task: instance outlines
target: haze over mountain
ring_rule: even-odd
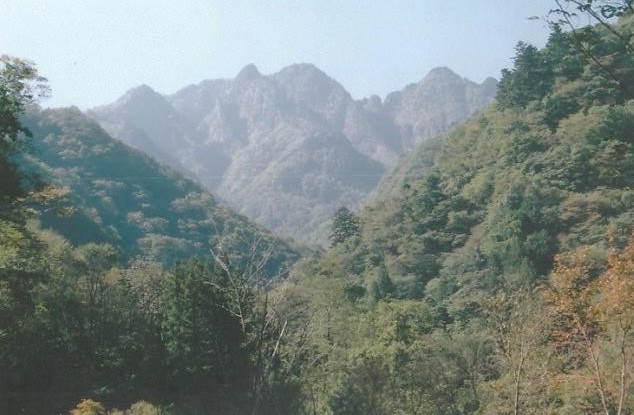
[[[490,77],[481,85],[462,78],[447,68],[436,68],[420,81],[390,94],[383,100],[377,96],[357,101],[336,81],[311,64],[294,64],[272,75],[262,75],[253,64],[247,66],[233,79],[206,80],[186,87],[169,96],[164,96],[144,85],[132,89],[114,103],[87,112],[114,136],[196,178],[242,213],[282,235],[292,237],[302,243],[325,243],[330,217],[339,206],[357,208],[369,195],[386,172],[393,168],[400,157],[418,143],[464,121],[493,99],[497,82]]]
[[[297,257],[290,248],[265,230],[223,206],[203,187],[168,167],[110,137],[98,124],[75,108],[29,112],[24,121],[34,136],[42,139],[34,140],[32,152],[24,156],[20,163],[23,169],[35,172],[42,180],[68,190],[61,207],[42,209],[38,217],[42,227],[54,230],[76,246],[90,242],[107,243],[118,248],[120,260],[124,263],[138,257],[154,260],[169,265],[193,256],[207,258],[210,249],[220,247],[230,253],[242,252],[252,244],[267,252],[267,247],[273,247],[270,256],[266,261],[269,274],[274,275],[285,261]]]

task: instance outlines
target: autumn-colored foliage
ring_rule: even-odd
[[[582,248],[566,257],[557,257],[549,288],[544,292],[555,324],[551,346],[558,351],[562,365],[555,379],[562,384],[575,383],[587,396],[576,396],[579,400],[584,401],[583,406],[591,405],[593,392],[599,399],[594,401],[595,409],[607,414],[623,414],[628,403],[627,398],[632,381],[632,375],[629,366],[634,350],[632,331],[634,327],[634,237],[622,250],[611,249],[605,267],[592,256],[587,248]]]
[[[82,399],[75,408],[70,411],[69,415],[106,415],[106,411],[102,404],[91,399]]]

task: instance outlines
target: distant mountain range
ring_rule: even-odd
[[[114,103],[88,111],[110,134],[197,179],[240,212],[282,235],[306,244],[324,244],[327,239],[329,219],[340,205],[355,209],[367,198],[384,174],[395,166],[400,157],[420,142],[463,122],[494,99],[497,83],[492,77],[477,85],[446,68],[435,68],[418,83],[392,93],[383,100],[377,96],[355,101],[340,84],[311,64],[295,64],[271,75],[262,75],[254,65],[248,65],[233,79],[208,80],[184,88],[172,95],[164,96],[144,85],[132,89]]]

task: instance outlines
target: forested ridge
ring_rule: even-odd
[[[39,140],[30,140],[31,150],[16,161],[24,171],[34,172],[43,181],[63,191],[63,196],[57,199],[56,203],[39,210],[38,220],[41,228],[53,230],[66,238],[75,246],[90,242],[107,243],[116,248],[120,261],[125,263],[136,257],[150,259],[167,266],[192,257],[209,256],[209,248],[220,244],[226,252],[247,252],[252,245],[258,245],[259,252],[268,252],[267,271],[272,275],[286,262],[292,262],[297,254],[285,243],[263,228],[256,225],[222,205],[201,185],[112,138],[95,123],[75,108],[41,110],[31,109],[23,118],[23,125]]]
[[[26,110],[35,96],[21,93],[42,84],[31,64],[4,57],[3,77],[17,69],[23,84],[3,92],[0,163],[11,175],[3,181],[0,256],[0,406],[1,413],[142,414],[148,413],[189,414],[626,414],[634,411],[632,360],[634,356],[634,74],[634,12],[630,2],[562,1],[550,15],[551,37],[543,50],[521,42],[517,45],[513,68],[503,71],[495,103],[447,135],[427,143],[405,158],[394,176],[385,180],[371,204],[358,213],[341,207],[333,219],[329,250],[305,253],[284,275],[274,279],[263,263],[272,253],[210,242],[206,254],[185,261],[162,261],[160,252],[130,255],[115,241],[70,241],[44,225],[46,216],[88,200],[69,198],[64,188],[16,165],[26,130],[21,124],[4,124]],[[45,113],[40,125],[62,116],[89,129],[97,126],[73,121],[79,114]],[[576,27],[573,11],[596,21],[596,25]],[[39,131],[29,116],[23,119],[37,141]],[[9,96],[18,97],[14,107],[5,103]]]

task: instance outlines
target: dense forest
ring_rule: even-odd
[[[634,12],[631,1],[568,1],[559,1],[549,17],[551,36],[543,49],[519,42],[512,67],[503,71],[495,102],[447,135],[423,143],[396,166],[398,173],[383,180],[370,204],[359,212],[339,208],[332,222],[329,249],[301,255],[264,231],[225,211],[218,218],[214,199],[183,177],[167,170],[159,189],[111,176],[108,165],[135,153],[133,166],[166,169],[109,138],[103,130],[76,111],[41,111],[33,107],[48,88],[30,62],[2,56],[0,76],[0,414],[204,414],[626,414],[634,412],[634,94]],[[595,25],[577,26],[575,14],[594,20]],[[91,155],[87,162],[76,164],[80,152]],[[75,232],[65,233],[64,223],[73,224]],[[61,160],[46,151],[65,153]]]

